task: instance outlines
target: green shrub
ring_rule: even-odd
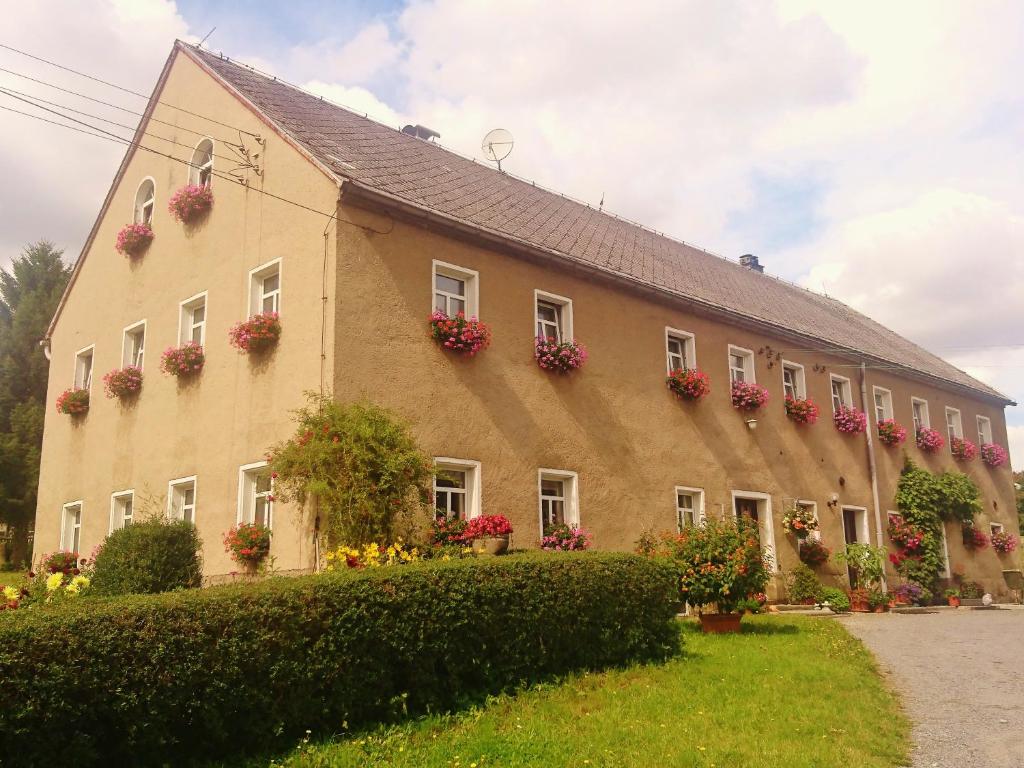
[[[823,587],[821,594],[821,601],[829,604],[830,610],[836,613],[843,613],[850,611],[850,600],[846,593],[840,589],[833,587]]]
[[[107,537],[95,559],[92,586],[96,593],[106,595],[147,594],[201,586],[202,562],[199,554],[201,543],[195,526],[187,522],[152,519],[132,524],[113,532]]]
[[[822,583],[810,567],[802,563],[794,568],[787,578],[787,597],[791,603],[800,604],[810,600],[816,602],[820,600],[823,587]]]
[[[665,657],[676,650],[679,636],[673,618],[679,604],[674,568],[663,562],[625,554],[560,553],[418,563],[398,568],[365,569],[156,595],[98,599],[53,610],[14,611],[0,617],[0,756],[16,755],[24,764],[111,765],[177,765],[293,745],[307,729],[323,735],[360,724],[449,709],[484,696],[567,672]]]

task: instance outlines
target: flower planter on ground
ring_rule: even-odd
[[[56,408],[58,413],[75,416],[85,414],[89,408],[90,399],[89,390],[73,388],[66,390],[59,395],[56,401]]]
[[[278,313],[274,312],[255,314],[229,330],[229,340],[232,345],[242,352],[257,353],[268,350],[278,342],[281,334],[281,325]]]
[[[680,368],[671,372],[666,379],[666,383],[669,389],[678,397],[685,400],[698,400],[710,393],[709,376],[696,368]]]
[[[591,542],[591,534],[575,525],[560,524],[545,529],[541,542],[541,549],[548,551],[575,551],[589,549]]]
[[[960,461],[971,461],[977,456],[978,450],[977,446],[971,441],[958,437],[952,437],[950,444],[951,452],[954,458]]]
[[[768,402],[769,396],[768,390],[764,387],[755,383],[740,381],[734,381],[731,387],[731,398],[733,407],[745,411],[753,411],[761,408]]]
[[[116,250],[125,256],[132,257],[140,255],[148,248],[154,237],[154,231],[147,224],[128,224],[119,231],[116,241]]]
[[[871,609],[868,600],[868,594],[866,590],[854,589],[848,593],[850,604],[850,610],[854,612],[870,612]]]
[[[916,444],[919,449],[927,453],[935,453],[942,449],[945,444],[945,439],[937,430],[927,427],[919,427],[916,432]]]
[[[890,446],[896,446],[901,444],[906,440],[907,434],[907,429],[892,419],[886,419],[878,422],[877,425],[879,441],[885,445]]]
[[[213,204],[213,196],[211,187],[191,184],[177,190],[168,201],[168,210],[176,221],[187,224],[193,223],[209,213]]]
[[[501,536],[485,536],[478,538],[472,540],[472,548],[474,553],[480,555],[499,555],[503,554],[507,551],[509,544],[509,535]]]
[[[583,345],[575,340],[558,342],[553,338],[546,339],[538,337],[535,341],[535,359],[540,369],[567,373],[581,368],[587,358],[587,353]]]
[[[199,373],[204,366],[205,356],[203,347],[195,342],[188,342],[180,347],[169,347],[163,353],[161,359],[161,369],[164,373],[178,377],[187,377]]]
[[[268,527],[254,523],[242,523],[232,528],[225,534],[224,541],[225,551],[229,553],[234,561],[243,567],[244,571],[250,575],[255,574],[269,553],[271,536],[271,532]]]
[[[127,398],[135,395],[141,390],[143,375],[141,368],[131,365],[120,369],[116,369],[105,374],[103,378],[105,393],[108,398]]]
[[[842,405],[834,414],[833,420],[837,430],[844,434],[859,434],[866,432],[867,420],[866,414],[855,407]]]
[[[700,621],[703,632],[711,634],[740,633],[742,613],[700,613]]]
[[[981,445],[980,454],[983,461],[987,466],[994,468],[1002,466],[1008,462],[1009,457],[1007,452],[1001,445],[992,443],[985,443]]]
[[[819,416],[819,407],[810,399],[800,399],[787,395],[785,399],[785,408],[787,416],[793,421],[799,424],[814,424],[817,420]]]
[[[507,549],[509,544],[509,538],[513,531],[510,523],[507,518],[501,515],[482,515],[469,520],[461,536],[462,541],[468,543],[476,554],[496,555],[504,553]]]
[[[443,348],[469,356],[472,356],[489,346],[491,339],[491,332],[487,325],[480,321],[476,317],[466,318],[463,312],[459,312],[454,318],[439,310],[435,310],[430,317],[431,335]]]

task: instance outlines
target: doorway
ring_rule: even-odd
[[[842,511],[845,544],[861,543],[865,544],[869,543],[869,536],[867,522],[867,512],[866,508],[843,506]],[[847,566],[848,577],[851,588],[856,587],[856,575],[853,569]]]
[[[772,520],[771,499],[768,494],[744,491],[733,491],[733,511],[736,519],[747,518],[756,523],[761,550],[768,558],[769,574],[774,574],[778,569],[777,561],[774,552],[775,544]]]

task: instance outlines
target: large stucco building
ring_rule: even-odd
[[[503,513],[513,521],[517,547],[539,543],[542,514],[556,514],[591,530],[598,548],[631,549],[644,530],[666,530],[704,515],[754,513],[782,572],[798,562],[796,545],[780,530],[783,509],[798,502],[815,507],[825,543],[835,549],[850,540],[880,542],[904,455],[932,470],[963,469],[983,490],[982,527],[1016,525],[1010,469],[921,453],[911,437],[900,449],[882,446],[872,432],[844,436],[832,424],[833,403],[845,403],[911,425],[929,423],[943,434],[1006,445],[1006,397],[843,304],[763,274],[749,258],[743,264],[719,258],[364,118],[218,56],[179,42],[171,53],[136,137],[141,147],[127,151],[45,341],[51,362],[35,543],[36,554],[61,547],[87,552],[113,529],[152,505],[195,520],[202,537],[208,576],[233,570],[220,539],[236,521],[265,517],[273,523],[276,566],[290,571],[314,566],[314,523],[311,512],[267,500],[266,448],[292,433],[291,412],[309,389],[386,405],[409,420],[420,443],[462,487],[442,489],[441,500],[468,513]],[[426,318],[441,301],[484,319],[494,333],[491,348],[470,359],[444,352],[430,337]],[[284,333],[272,354],[255,359],[228,346],[228,328],[263,308],[279,310]],[[543,320],[551,333],[579,339],[590,351],[583,369],[564,376],[542,371],[534,361],[534,338]],[[966,551],[951,525],[947,542],[950,562],[998,594],[1014,558]],[[168,197],[189,181],[212,184],[213,212],[193,227],[180,225],[167,212]],[[191,382],[160,374],[160,351],[193,338],[205,346],[206,368]],[[712,392],[700,402],[680,402],[665,387],[666,370],[683,362],[709,374]],[[127,402],[103,398],[102,374],[131,362],[141,362],[145,380],[139,397]],[[131,221],[150,220],[156,237],[142,257],[125,258],[113,248],[119,229]],[[768,406],[751,415],[731,407],[729,379],[756,380],[771,392]],[[815,399],[823,414],[813,426],[794,425],[782,408],[786,391]],[[91,389],[91,406],[85,416],[60,415],[53,406],[60,392],[75,386]]]

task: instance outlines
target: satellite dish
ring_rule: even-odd
[[[487,133],[483,139],[481,148],[485,157],[489,160],[497,164],[499,171],[501,170],[501,161],[506,158],[511,152],[514,145],[514,141],[511,133],[507,129],[497,128]]]

